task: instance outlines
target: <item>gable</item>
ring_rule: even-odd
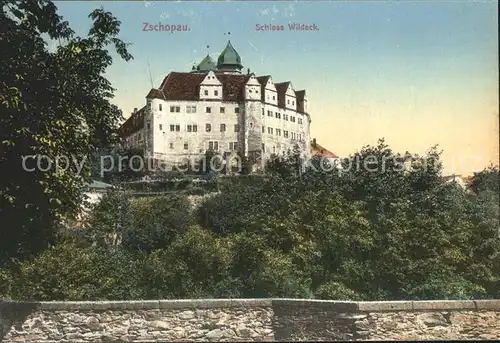
[[[200,85],[219,86],[223,84],[217,79],[217,78],[214,72],[210,70],[201,83]]]

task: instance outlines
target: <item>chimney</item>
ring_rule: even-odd
[[[247,75],[251,74],[250,73],[250,68],[247,68]]]
[[[134,108],[133,114],[134,112],[134,115],[137,111],[137,108]]]
[[[313,144],[314,148],[317,144],[316,143],[316,138],[313,138],[312,146]]]

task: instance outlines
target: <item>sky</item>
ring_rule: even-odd
[[[275,82],[291,81],[295,90],[306,89],[311,119],[311,135],[322,145],[341,157],[347,156],[367,145],[374,145],[382,137],[394,151],[423,154],[436,144],[442,152],[445,173],[468,174],[482,169],[491,163],[497,165],[499,157],[498,5],[496,1],[401,1],[189,1],[55,1],[60,13],[78,35],[86,35],[91,25],[88,15],[93,9],[103,6],[121,21],[120,39],[132,44],[128,49],[135,59],[127,63],[117,57],[106,75],[116,89],[114,103],[120,107],[127,118],[132,111],[145,105],[145,96],[152,87],[157,87],[170,71],[188,71],[208,53],[215,59],[229,40],[241,56],[243,66],[259,76],[270,74]],[[190,30],[185,32],[144,32],[145,23],[153,24],[188,25]],[[288,23],[316,24],[318,31],[289,31]],[[256,31],[256,24],[284,25],[285,31]]]

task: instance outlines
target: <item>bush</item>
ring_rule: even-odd
[[[139,287],[139,282],[142,278],[139,272],[142,270],[140,258],[119,250],[113,251],[91,247],[83,248],[69,244],[61,244],[45,251],[34,260],[21,265],[20,277],[13,288],[13,293],[16,299],[23,300],[37,300],[41,301],[58,300],[103,300],[136,299],[142,297],[142,291]]]
[[[187,195],[195,195],[202,196],[207,194],[210,192],[205,189],[201,187],[197,186],[193,186],[185,189],[184,192]]]
[[[133,224],[124,234],[123,246],[134,251],[150,252],[156,249],[165,249],[178,236],[183,234],[192,222],[191,204],[186,196],[171,194],[173,195],[145,198],[136,198],[131,204],[131,213],[133,217]]]

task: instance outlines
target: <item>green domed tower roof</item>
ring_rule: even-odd
[[[243,67],[241,63],[241,59],[239,55],[229,41],[228,41],[227,45],[223,51],[218,58],[217,65],[217,69],[222,70],[236,71],[240,71]]]
[[[196,72],[206,72],[214,70],[216,70],[216,66],[215,63],[211,57],[207,54],[207,56],[200,62],[196,68]]]

